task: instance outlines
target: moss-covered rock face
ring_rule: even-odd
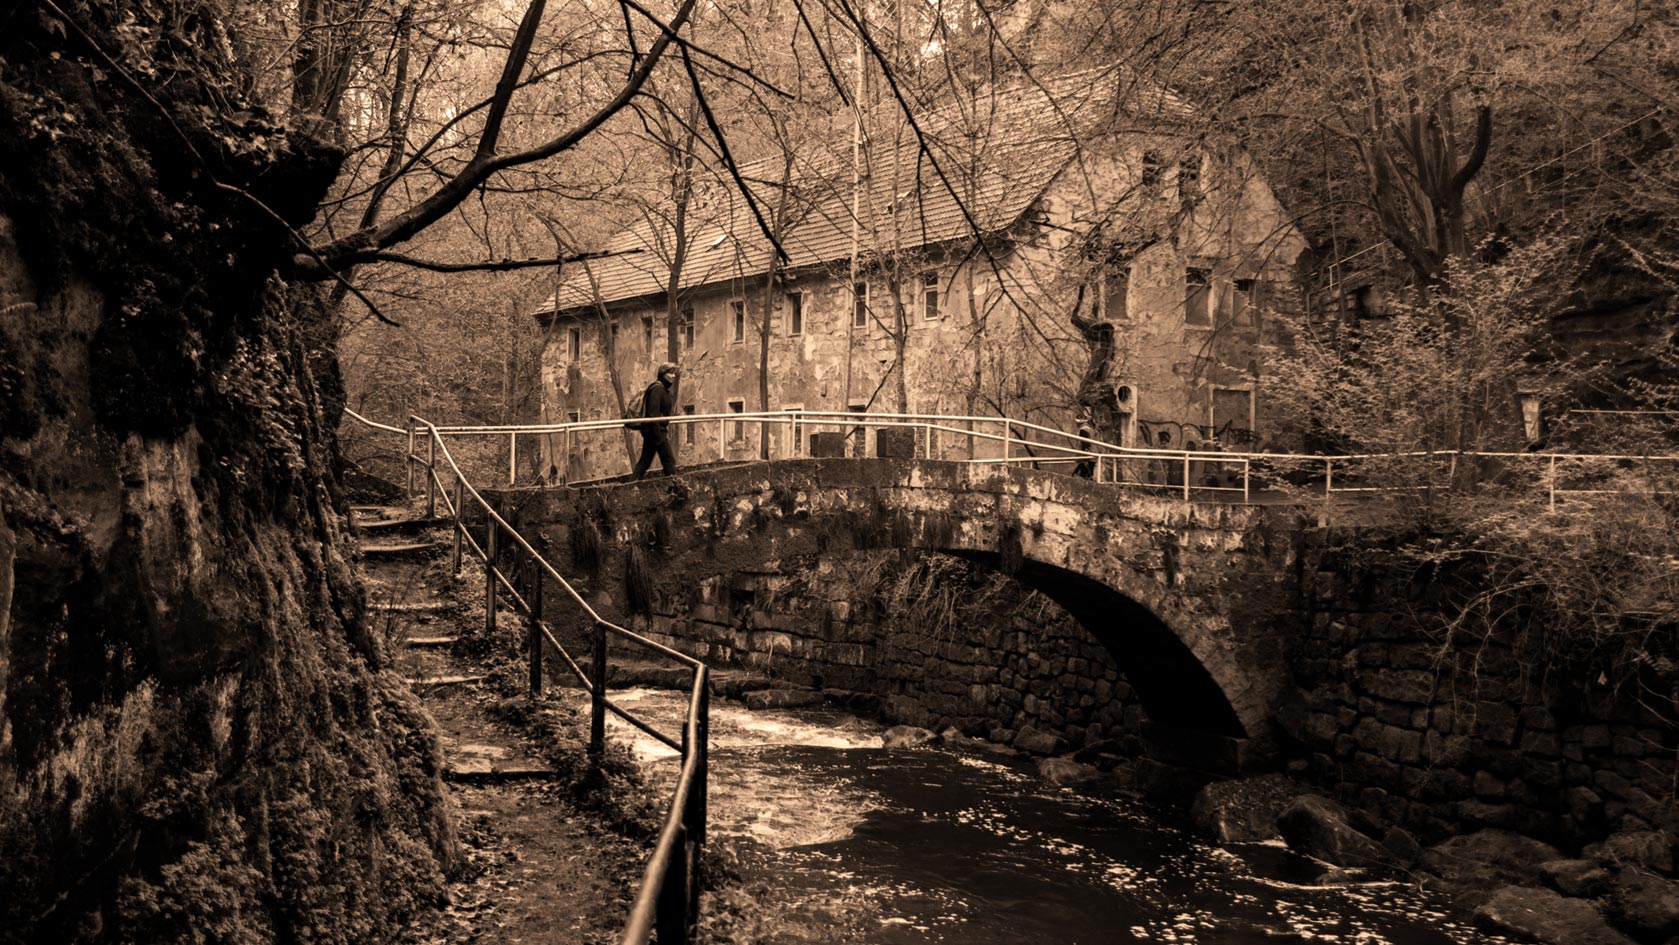
[[[74,27],[34,7],[11,14],[0,42],[0,890],[0,941],[373,942],[438,893],[453,847],[433,729],[403,683],[381,669],[381,653],[364,620],[363,593],[346,540],[333,434],[339,399],[335,359],[314,290],[285,285],[274,273],[296,248],[278,221],[305,222],[336,169],[338,155],[240,106],[209,3],[118,4],[60,2]]]

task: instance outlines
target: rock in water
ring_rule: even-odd
[[[1039,731],[1029,726],[1023,726],[1013,739],[1012,748],[1034,755],[1056,755],[1066,746],[1063,740],[1053,735]]]
[[[1607,870],[1588,860],[1580,859],[1559,859],[1545,861],[1539,865],[1539,871],[1545,882],[1566,896],[1588,898],[1602,895],[1608,891],[1611,878]]]
[[[1634,945],[1631,939],[1609,927],[1595,907],[1585,900],[1565,898],[1552,890],[1517,886],[1506,886],[1499,889],[1473,914],[1478,925],[1494,931],[1522,936],[1549,945]]]
[[[1064,786],[1086,782],[1099,777],[1100,773],[1094,766],[1081,763],[1067,756],[1040,759],[1037,764],[1038,774],[1047,781],[1058,786]]]
[[[1339,866],[1362,867],[1386,865],[1392,860],[1383,846],[1375,840],[1359,832],[1348,823],[1345,812],[1338,804],[1325,798],[1314,796],[1303,796],[1295,799],[1278,819],[1277,824],[1282,836],[1291,848],[1306,855]]]
[[[1421,864],[1425,869],[1453,883],[1489,888],[1506,884],[1537,885],[1541,879],[1540,864],[1563,858],[1559,850],[1541,841],[1506,830],[1485,829],[1475,833],[1451,838],[1422,852]]]
[[[1622,871],[1615,877],[1609,900],[1609,909],[1618,924],[1644,939],[1661,941],[1679,932],[1679,886],[1646,870],[1631,868]]]
[[[755,710],[802,707],[818,704],[823,701],[822,693],[809,689],[765,689],[747,693],[742,700],[748,709]]]
[[[1281,775],[1272,774],[1258,777],[1210,783],[1198,792],[1190,812],[1194,824],[1203,832],[1223,842],[1260,841],[1279,837],[1277,820],[1298,792],[1298,787]]]
[[[938,738],[933,732],[927,729],[908,725],[900,725],[889,728],[883,735],[883,748],[920,748],[933,742]]]

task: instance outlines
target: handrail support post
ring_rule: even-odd
[[[485,623],[485,631],[488,638],[493,639],[496,629],[497,588],[496,565],[498,542],[498,527],[493,517],[486,515],[485,570],[486,592]]]
[[[454,496],[454,515],[452,561],[452,573],[453,577],[459,577],[462,564],[465,525],[464,519],[465,483],[463,478],[457,477]]]
[[[589,752],[596,761],[604,747],[605,732],[607,667],[607,632],[605,627],[597,623],[593,627],[591,682],[591,707]]]
[[[542,620],[543,574],[540,563],[533,557],[530,563],[530,581],[528,593],[529,631],[529,689],[532,698],[541,696],[543,682],[543,647]]]
[[[437,482],[436,469],[436,433],[431,433],[427,439],[428,444],[427,463],[427,500],[425,518],[429,520],[435,518]]]

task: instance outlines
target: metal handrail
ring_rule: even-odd
[[[408,436],[407,463],[411,495],[415,468],[425,470],[427,519],[434,517],[440,493],[454,530],[453,569],[458,576],[465,548],[483,561],[486,573],[486,628],[496,630],[497,585],[504,586],[509,600],[529,624],[529,684],[532,694],[541,692],[544,642],[558,653],[591,697],[590,754],[597,759],[604,746],[606,713],[614,713],[661,743],[679,751],[683,759],[670,807],[628,919],[620,945],[645,945],[656,926],[661,942],[692,942],[698,916],[702,856],[706,830],[709,729],[709,670],[703,662],[605,619],[497,510],[466,477],[434,424],[412,415],[407,430],[379,423],[346,408],[351,417],[373,429]],[[607,641],[609,633],[679,662],[693,669],[689,708],[679,742],[607,698]],[[565,591],[592,621],[593,674],[586,674],[541,616],[543,573]],[[499,538],[511,539],[516,562],[521,551],[532,569],[529,593],[521,595],[497,563]],[[486,541],[481,546],[467,530],[465,515],[469,499],[485,515]],[[441,465],[453,473],[455,489],[452,499],[441,475]],[[423,430],[427,445],[425,457],[416,451],[416,436]]]
[[[769,412],[678,415],[657,419],[617,418],[556,424],[431,426],[437,441],[453,436],[507,436],[509,440],[509,484],[517,483],[517,437],[629,430],[653,422],[681,425],[718,423],[720,458],[728,455],[723,432],[725,424],[772,424],[800,428],[912,428],[927,435],[948,434],[1001,445],[1002,456],[964,458],[956,461],[976,465],[1089,463],[1087,471],[1095,481],[1123,482],[1127,487],[1175,491],[1187,502],[1199,496],[1241,493],[1243,503],[1252,501],[1255,474],[1303,474],[1321,483],[1322,519],[1326,521],[1333,494],[1359,495],[1377,492],[1399,495],[1436,489],[1431,470],[1426,481],[1411,485],[1362,486],[1348,480],[1361,463],[1389,460],[1412,462],[1421,459],[1450,464],[1449,478],[1455,474],[1457,460],[1482,458],[1537,462],[1551,509],[1560,496],[1602,494],[1625,491],[1562,487],[1559,483],[1559,464],[1602,462],[1679,463],[1679,455],[1599,454],[1456,450],[1399,451],[1384,453],[1323,454],[1154,448],[1125,446],[1005,416],[947,415],[920,413],[865,413],[795,409]],[[1240,473],[1241,485],[1205,481],[1210,467]],[[406,432],[352,413],[355,418],[380,430]],[[1135,463],[1149,463],[1147,475],[1139,476]],[[986,425],[1001,425],[1001,433],[979,428]]]

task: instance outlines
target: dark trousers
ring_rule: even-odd
[[[651,466],[654,456],[658,456],[663,474],[668,475],[674,472],[676,468],[674,453],[666,432],[662,430],[652,429],[642,431],[642,449],[641,454],[634,467],[632,475],[633,481],[642,479]]]

